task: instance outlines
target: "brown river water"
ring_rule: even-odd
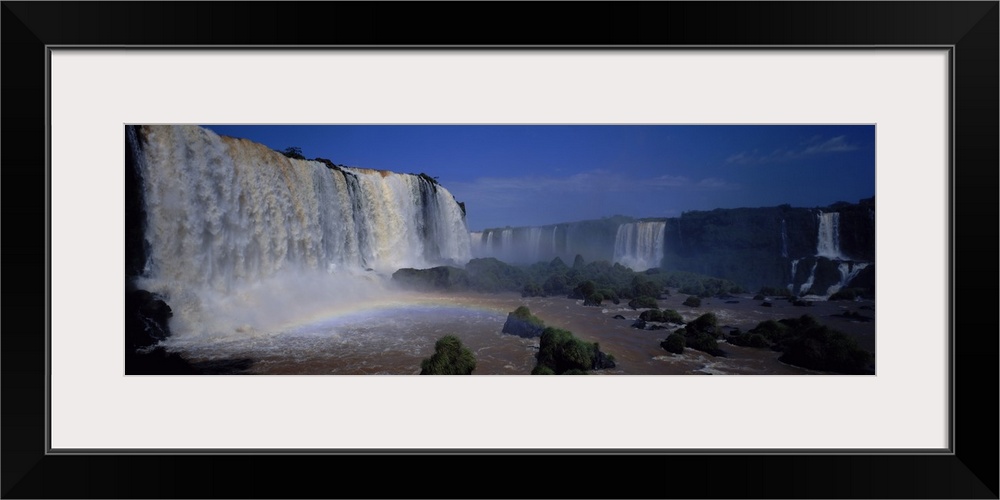
[[[602,351],[614,355],[616,367],[595,374],[656,375],[743,374],[778,375],[821,374],[778,362],[779,352],[731,345],[719,339],[719,346],[728,357],[716,357],[687,348],[682,355],[671,354],[659,346],[671,330],[640,330],[630,327],[641,311],[631,310],[626,304],[589,307],[567,297],[523,298],[515,293],[489,294],[411,294],[365,308],[337,313],[273,333],[238,335],[228,337],[173,339],[167,343],[168,350],[176,352],[194,363],[245,360],[243,374],[304,374],[327,375],[391,374],[406,375],[419,374],[421,360],[433,354],[435,340],[447,334],[455,335],[476,354],[477,364],[474,375],[528,375],[534,366],[539,341],[501,333],[508,312],[524,304],[547,325],[567,329],[582,340],[599,343]],[[708,311],[717,314],[719,325],[749,330],[761,321],[811,314],[822,323],[854,337],[863,348],[875,353],[875,321],[861,322],[834,316],[849,310],[874,318],[874,302],[816,302],[810,307],[797,307],[784,300],[772,300],[773,307],[763,307],[748,295],[728,300],[704,299],[699,309],[681,305],[687,296],[677,293],[658,301],[661,309],[675,309],[687,322]],[[613,318],[621,314],[626,320]]]

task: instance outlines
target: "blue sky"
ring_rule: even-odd
[[[294,145],[308,158],[322,157],[344,165],[408,173],[428,173],[466,205],[468,227],[474,231],[492,227],[540,225],[618,215],[638,217],[675,217],[688,210],[789,205],[804,207],[825,206],[837,201],[855,202],[875,195],[875,127],[871,125],[826,126],[798,125],[373,125],[291,126],[205,125],[217,133],[257,141],[279,151]]]

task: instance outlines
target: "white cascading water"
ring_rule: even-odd
[[[177,335],[255,330],[275,327],[307,313],[311,303],[327,306],[346,297],[364,298],[356,283],[373,283],[371,295],[381,293],[369,269],[385,274],[404,267],[428,267],[448,262],[462,264],[470,259],[470,240],[462,209],[447,190],[417,176],[354,168],[332,169],[319,162],[290,159],[262,145],[247,140],[223,137],[197,126],[144,126],[139,166],[147,215],[146,238],[149,246],[147,271],[137,284],[142,288],[165,295],[175,314],[170,326]]]
[[[499,254],[502,261],[511,261],[514,252],[513,237],[513,228],[502,229],[500,236],[500,242],[501,246]]]
[[[782,257],[787,258],[788,256],[788,242],[786,225],[786,221],[782,218],[781,225],[782,252]]]
[[[794,284],[797,268],[799,261],[798,259],[792,261],[791,266],[791,278],[792,282],[787,285],[788,290],[794,294]]]
[[[818,214],[819,222],[819,226],[817,242],[817,256],[829,258],[831,260],[844,259],[840,252],[839,226],[840,214],[836,212],[822,213]]]
[[[808,293],[811,289],[815,279],[815,273],[818,265],[818,261],[812,265],[808,279],[801,285],[799,294],[804,295]]]
[[[542,227],[530,227],[528,230],[528,240],[527,244],[529,257],[529,263],[534,263],[538,261],[540,257],[540,247],[542,232]]]
[[[484,236],[482,232],[470,232],[470,255],[474,258],[478,258],[482,257],[486,255],[483,247],[484,245]]]
[[[617,229],[613,262],[621,264],[635,271],[642,271],[660,266],[663,257],[664,243],[664,237],[666,222],[662,221],[652,221],[648,222],[636,222],[621,224]]]
[[[842,262],[837,266],[841,277],[840,283],[830,286],[827,291],[827,296],[832,295],[848,285],[862,270],[868,267],[869,263],[859,262],[854,263],[848,262]]]

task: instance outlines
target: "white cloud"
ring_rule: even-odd
[[[793,160],[818,154],[844,152],[857,150],[858,146],[847,142],[846,137],[842,135],[823,141],[821,136],[815,136],[798,148],[792,149],[777,149],[766,155],[759,154],[757,150],[740,152],[729,156],[726,160],[727,163],[746,164],[762,164]]]
[[[601,193],[680,189],[735,189],[739,186],[718,178],[692,179],[685,176],[662,175],[650,178],[631,178],[616,172],[605,170],[592,170],[564,177],[529,176],[519,177],[483,177],[470,182],[449,182],[447,188],[456,196],[479,200],[486,199],[502,199],[526,192],[543,193],[547,195]]]

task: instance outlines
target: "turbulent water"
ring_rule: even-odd
[[[147,264],[138,286],[167,296],[175,315],[171,325],[177,335],[235,332],[277,328],[314,309],[346,302],[360,302],[387,293],[373,274],[388,273],[403,267],[427,267],[444,264],[462,265],[471,258],[470,242],[462,208],[445,188],[420,176],[354,168],[329,168],[322,162],[292,159],[251,141],[220,136],[196,126],[143,126],[139,134],[129,134],[138,165],[146,211]]]
[[[651,268],[660,267],[664,249],[664,232],[666,223],[662,221],[655,222],[638,222],[622,224],[618,229],[615,245],[614,263],[619,263],[636,271],[644,271]]]

